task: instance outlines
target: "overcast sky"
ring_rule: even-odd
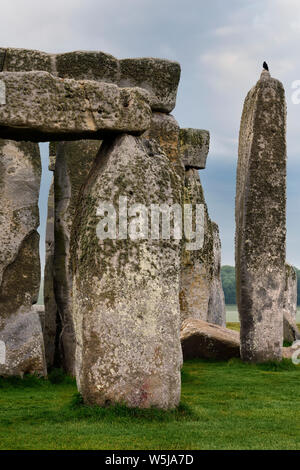
[[[299,49],[300,37],[300,0],[180,0],[53,0],[46,2],[31,0],[11,0],[1,4],[0,46],[40,49],[49,52],[58,52],[76,50],[102,50],[120,58],[147,56],[167,58],[180,61],[182,72],[176,108],[173,113],[181,126],[208,129],[211,133],[211,146],[207,167],[200,175],[205,189],[210,215],[220,226],[223,249],[223,264],[234,264],[234,204],[238,135],[242,105],[247,92],[259,78],[262,61],[267,60],[272,75],[283,82],[286,92],[288,114],[288,261],[300,267],[299,234],[300,221],[299,212],[300,188],[298,182],[300,178],[300,105],[292,104],[292,82],[300,79]],[[46,185],[41,196],[42,224],[45,218]],[[44,174],[45,178],[49,181],[49,176]],[[45,158],[45,144],[43,153]]]

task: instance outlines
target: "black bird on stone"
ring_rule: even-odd
[[[269,69],[267,64],[264,60],[263,64],[263,68],[267,71],[269,71]]]

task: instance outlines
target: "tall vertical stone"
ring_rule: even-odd
[[[0,364],[0,375],[21,375],[28,373],[46,374],[42,329],[38,313],[32,308],[37,301],[40,284],[39,236],[37,232],[39,221],[38,201],[41,171],[41,165],[38,145],[25,142],[16,142],[8,140],[0,140],[0,147],[0,340],[5,352]]]
[[[226,321],[224,294],[220,277],[221,247],[218,226],[210,219],[198,170],[205,168],[207,156],[209,149],[209,131],[188,128],[179,130],[179,154],[185,168],[184,187],[184,203],[193,205],[204,204],[204,243],[202,249],[190,251],[186,249],[186,243],[183,244],[180,295],[181,317],[182,321],[188,318],[194,318],[224,326]]]
[[[241,356],[244,361],[258,362],[281,359],[282,334],[283,322],[282,308],[285,277],[286,224],[286,109],[284,89],[281,83],[270,76],[269,72],[263,71],[259,81],[249,92],[244,103],[239,140],[239,153],[237,173],[236,212],[236,254],[237,300],[241,324]]]
[[[50,367],[54,365],[55,360],[56,342],[58,314],[54,291],[53,263],[54,253],[54,180],[52,180],[48,197],[48,206],[46,230],[45,249],[46,256],[45,257],[44,284],[44,304],[45,308],[44,327],[43,332],[44,336],[45,352],[47,366]],[[54,170],[53,166],[50,162],[49,168],[52,172]]]
[[[180,371],[182,360],[180,341],[179,281],[180,265],[180,240],[168,240],[154,239],[146,235],[148,224],[141,222],[142,204],[149,210],[151,204],[181,204],[181,180],[171,166],[169,160],[154,141],[125,135],[103,143],[80,198],[71,237],[71,246],[73,273],[73,316],[76,335],[76,373],[77,383],[86,403],[102,405],[124,401],[130,407],[147,407],[174,408],[180,401]],[[97,235],[100,221],[99,208],[105,202],[113,204],[119,218],[118,204],[122,196],[126,198],[128,207],[133,211],[128,218],[129,224],[121,217],[123,226],[128,228],[130,236],[119,239],[99,239]]]
[[[54,179],[55,199],[55,214],[54,229],[55,237],[53,269],[54,275],[54,281],[55,299],[57,304],[59,325],[57,334],[58,338],[58,353],[61,359],[61,362],[65,370],[72,375],[75,375],[75,341],[72,317],[72,275],[70,269],[70,235],[80,189],[83,185],[99,149],[101,142],[97,140],[65,142],[60,142],[56,143],[56,159]]]
[[[214,222],[212,222],[213,242],[213,273],[211,285],[210,296],[208,307],[208,311],[207,322],[215,324],[225,327],[226,325],[226,319],[225,298],[223,289],[222,285],[221,274],[221,242],[219,233],[219,229],[218,225]]]
[[[295,269],[290,265],[286,263],[286,270],[285,283],[283,303],[283,337],[284,341],[293,342],[300,339],[300,334],[298,330],[296,322],[297,306],[297,275]]]
[[[198,171],[192,168],[185,171],[184,204],[191,204],[195,211],[195,204],[204,204],[204,240],[203,247],[198,250],[187,250],[185,242],[183,247],[181,273],[180,292],[181,321],[183,321],[188,318],[193,318],[207,321],[210,296],[213,277],[213,235],[212,224],[208,212]]]

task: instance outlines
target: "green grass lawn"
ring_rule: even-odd
[[[0,379],[0,449],[182,449],[300,449],[300,389],[299,385],[300,367],[294,365],[289,361],[285,361],[280,365],[253,366],[244,364],[237,360],[226,362],[213,362],[196,360],[184,363],[182,378],[182,403],[178,410],[171,412],[166,412],[155,410],[130,410],[124,407],[102,409],[98,407],[87,407],[81,404],[74,381],[65,377],[62,383],[54,384],[47,380],[28,377],[24,379]]]

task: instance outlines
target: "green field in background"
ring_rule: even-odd
[[[227,322],[239,322],[239,318],[238,314],[237,307],[236,305],[226,305],[226,318]],[[296,319],[297,323],[300,323],[300,307],[297,307],[297,315]]]

